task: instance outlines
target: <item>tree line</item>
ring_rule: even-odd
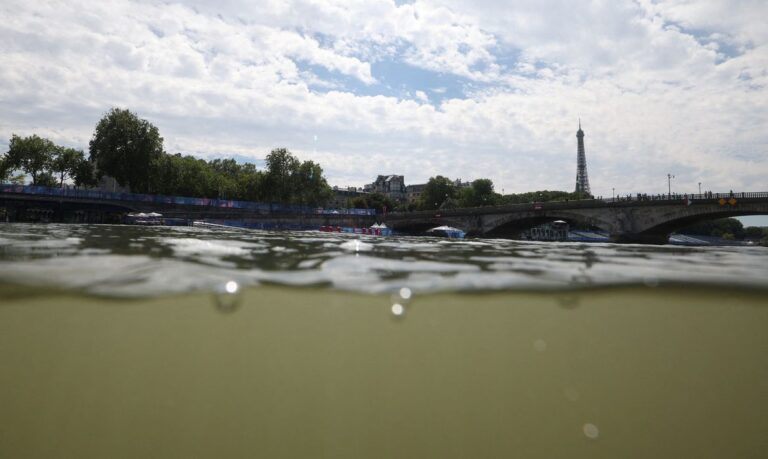
[[[4,182],[9,180],[13,183],[23,183],[26,175],[31,177],[33,185],[48,186],[52,187],[64,185],[64,181],[72,178],[77,186],[91,185],[93,174],[92,169],[85,158],[83,151],[58,145],[47,139],[34,135],[26,137],[21,137],[14,134],[10,139],[8,152],[0,160],[0,181]],[[12,174],[19,171],[24,173],[15,175]]]
[[[422,192],[420,198],[416,204],[414,210],[425,210],[488,206],[548,201],[585,199],[587,196],[581,193],[571,193],[563,191],[551,191],[547,190],[515,194],[502,194],[495,192],[492,180],[485,178],[474,180],[467,186],[457,186],[454,181],[446,177],[438,175],[429,179]]]
[[[724,219],[702,221],[689,226],[678,231],[678,233],[694,236],[698,235],[720,237],[727,240],[742,240],[746,239],[750,240],[759,241],[764,245],[768,245],[768,227],[754,227],[756,226],[744,227],[739,219],[731,218],[722,218]]]
[[[516,194],[503,195],[495,191],[492,180],[485,178],[474,180],[467,186],[459,186],[456,181],[444,176],[439,175],[430,178],[424,187],[418,199],[413,202],[399,202],[379,193],[368,194],[349,199],[347,203],[347,207],[364,208],[373,208],[379,212],[388,211],[412,211],[463,208],[523,203],[585,199],[588,195],[572,192],[546,190]]]
[[[131,192],[141,193],[270,202],[313,206],[324,205],[333,195],[320,165],[312,161],[301,161],[285,148],[274,149],[266,156],[266,171],[257,170],[254,164],[239,164],[233,159],[215,159],[208,161],[188,155],[166,153],[158,128],[129,110],[113,108],[99,120],[89,144],[89,156],[86,160],[84,151],[55,145],[51,140],[34,135],[23,137],[12,135],[8,151],[0,160],[0,180],[23,184],[25,176],[30,176],[32,185],[63,187],[66,180],[71,179],[76,187],[94,187],[104,175],[112,177],[122,187],[129,188]],[[13,176],[14,171],[20,171],[25,174]]]

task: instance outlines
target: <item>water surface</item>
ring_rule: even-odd
[[[270,233],[223,229],[0,224],[0,457],[321,457],[334,458],[661,457],[764,458],[768,449],[768,319],[765,248],[703,248],[469,240],[355,238],[324,233]]]

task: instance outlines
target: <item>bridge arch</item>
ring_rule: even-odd
[[[686,227],[697,223],[725,218],[733,217],[757,215],[768,215],[768,207],[764,210],[749,208],[726,206],[721,206],[717,208],[710,207],[705,209],[698,209],[698,211],[689,213],[685,215],[671,216],[667,219],[650,226],[638,233],[641,240],[655,240],[666,242],[671,234]]]
[[[529,212],[522,214],[517,214],[505,215],[492,222],[489,222],[483,229],[482,236],[493,237],[509,237],[516,238],[524,231],[540,225],[560,220],[567,222],[571,227],[578,226],[584,226],[598,229],[610,232],[612,228],[611,223],[597,215],[591,215],[580,212],[570,212],[567,210],[551,210],[547,211]]]

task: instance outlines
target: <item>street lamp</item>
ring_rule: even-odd
[[[612,197],[614,201],[616,199],[615,192],[615,187],[612,187]]]
[[[675,178],[675,176],[669,173],[667,174],[668,178],[668,198],[671,199],[671,179]]]

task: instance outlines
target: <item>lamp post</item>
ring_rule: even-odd
[[[671,179],[674,178],[675,178],[675,176],[669,173],[667,174],[668,178],[668,198],[671,199]]]
[[[612,187],[612,197],[615,202],[616,197],[615,194],[615,187]]]

